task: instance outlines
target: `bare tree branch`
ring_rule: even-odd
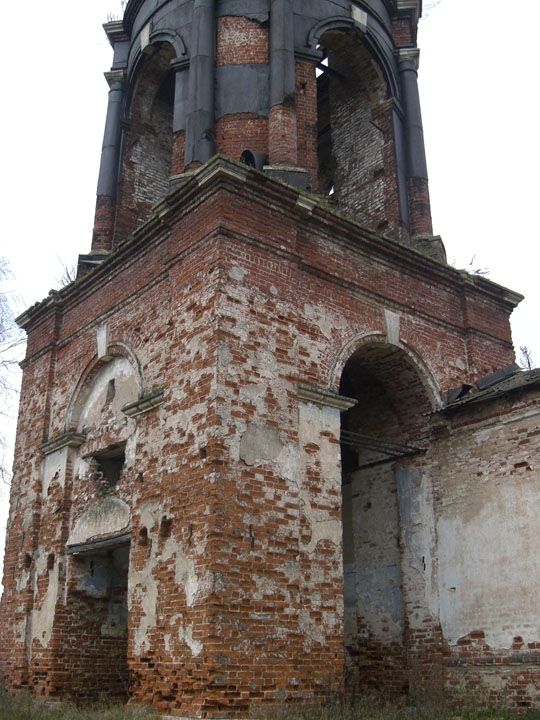
[[[519,362],[522,367],[527,370],[532,370],[534,367],[534,362],[529,349],[526,345],[520,345],[520,357]]]
[[[6,259],[0,257],[0,405],[1,409],[0,414],[6,423],[11,419],[9,409],[12,404],[16,391],[11,375],[15,375],[21,356],[20,348],[24,345],[24,336],[15,323],[8,293],[5,288],[5,283],[12,277]],[[7,452],[5,434],[0,426],[0,482],[9,484],[10,474],[7,464]]]

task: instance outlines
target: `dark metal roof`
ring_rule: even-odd
[[[496,382],[491,383],[486,387],[480,380],[478,384],[484,389],[476,389],[472,388],[468,393],[451,402],[448,402],[444,410],[452,410],[473,404],[482,403],[495,399],[509,393],[525,389],[532,388],[540,384],[540,367],[529,371],[518,370]]]

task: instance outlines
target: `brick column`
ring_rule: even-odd
[[[417,78],[419,51],[415,49],[400,50],[399,70],[401,79],[402,95],[406,118],[406,138],[408,165],[408,183],[410,210],[410,229],[412,237],[429,235],[433,234],[429,193],[427,167]]]
[[[116,70],[104,74],[110,87],[106,120],[98,181],[96,207],[92,243],[92,250],[110,250],[112,246],[116,205],[116,198],[121,138],[121,125],[125,87],[125,70]]]
[[[215,154],[215,119],[214,115],[215,91],[215,11],[214,0],[194,0],[191,43],[191,59],[189,77],[186,125],[185,168],[201,166]]]
[[[171,177],[180,174],[184,172],[185,150],[186,119],[188,95],[189,65],[189,61],[185,60],[176,60],[171,64],[175,73],[175,90],[174,103],[173,126],[173,143],[171,165]]]
[[[295,99],[295,68],[292,0],[272,0],[271,5],[270,30],[270,102],[269,125],[269,165],[280,165],[297,166],[297,133]]]

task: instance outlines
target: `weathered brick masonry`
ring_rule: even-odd
[[[508,316],[522,297],[485,279],[446,266],[441,241],[432,235],[416,90],[415,40],[418,7],[409,2],[332,3],[280,0],[171,0],[153,4],[130,0],[123,22],[105,26],[115,50],[92,252],[81,257],[77,281],[28,310],[18,321],[28,331],[0,615],[0,667],[12,692],[26,687],[50,699],[109,696],[152,705],[168,716],[243,717],[268,704],[321,701],[353,689],[401,694],[429,689],[524,709],[538,705],[540,632],[535,597],[540,580],[538,544],[538,371],[520,373],[514,363]]]

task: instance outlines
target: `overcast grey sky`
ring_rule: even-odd
[[[513,320],[515,346],[527,344],[536,363],[540,365],[540,332],[535,312],[540,304],[540,284],[537,266],[540,229],[536,218],[540,148],[538,136],[537,30],[540,19],[540,1],[521,0],[510,5],[502,0],[425,0],[425,6],[434,5],[421,20],[419,42],[421,49],[420,81],[435,231],[443,236],[450,262],[459,267],[489,269],[489,278],[526,295]],[[20,3],[8,3],[4,9],[4,37],[0,50],[3,73],[3,104],[1,142],[3,231],[0,255],[8,257],[14,277],[9,287],[17,313],[44,297],[61,274],[61,262],[73,266],[79,253],[89,251],[100,151],[108,88],[102,74],[111,64],[111,49],[101,27],[110,12],[119,12],[118,0],[93,0],[85,3],[33,0],[25,3],[23,24]],[[0,488],[0,527],[4,528],[7,511],[7,490]],[[11,421],[2,421],[8,435],[13,435],[16,408],[11,407]]]

